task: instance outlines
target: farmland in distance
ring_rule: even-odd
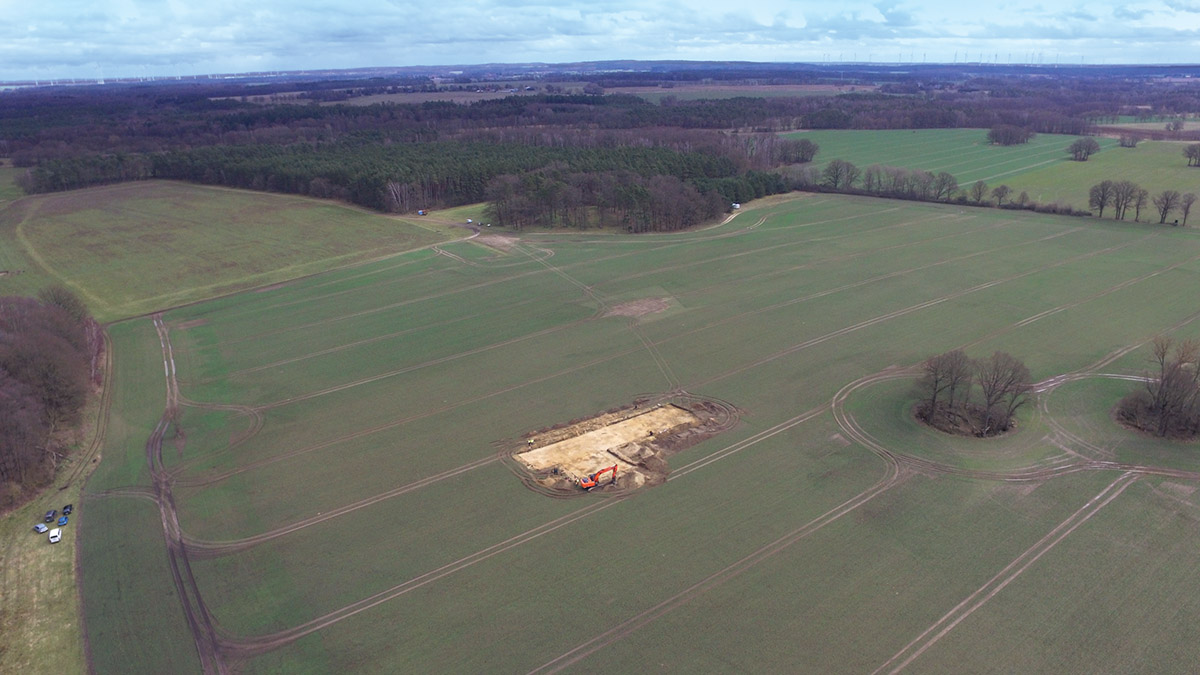
[[[931,129],[926,130],[844,131],[812,131],[785,134],[787,138],[811,140],[821,146],[815,162],[819,167],[834,159],[845,159],[864,169],[873,164],[896,166],[953,174],[963,189],[982,179],[990,188],[1005,184],[1012,189],[1011,199],[1024,192],[1038,204],[1067,204],[1078,210],[1088,210],[1088,194],[1091,187],[1104,180],[1132,180],[1153,195],[1167,189],[1200,194],[1200,170],[1188,166],[1182,152],[1187,143],[1174,141],[1143,141],[1134,148],[1121,148],[1115,138],[1096,138],[1102,150],[1083,162],[1073,161],[1065,149],[1078,137],[1039,133],[1027,144],[1008,146],[988,145],[986,129]],[[1154,213],[1149,203],[1141,218],[1144,223]]]

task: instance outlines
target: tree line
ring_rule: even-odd
[[[1012,428],[1017,411],[1031,402],[1034,394],[1029,370],[1021,361],[1006,353],[997,351],[985,359],[971,359],[960,349],[928,358],[921,366],[921,377],[916,386],[916,393],[919,399],[915,414],[927,424],[946,432],[984,437],[1000,434]]]
[[[76,296],[63,287],[50,287],[39,293],[39,298],[0,297],[0,508],[17,503],[27,491],[43,486],[52,480],[58,464],[66,452],[60,433],[77,425],[91,386],[99,377],[98,363],[101,356],[102,340],[99,327]]]
[[[528,226],[577,228],[600,227],[619,227],[633,233],[675,231],[695,226],[728,211],[732,203],[787,191],[791,188],[780,174],[754,171],[727,177],[699,177],[687,182],[674,175],[643,176],[627,170],[595,172],[573,172],[561,164],[530,172],[497,176],[488,184],[486,216],[493,223],[518,230]]]
[[[1179,213],[1182,219],[1181,223],[1176,220],[1175,224],[1186,225],[1190,211],[1197,198],[1195,193],[1181,193],[1175,190],[1165,190],[1151,197],[1148,190],[1129,180],[1105,180],[1089,188],[1089,206],[1102,218],[1105,210],[1111,205],[1114,220],[1125,220],[1128,211],[1132,208],[1134,212],[1134,222],[1139,222],[1142,210],[1153,206],[1154,212],[1158,215],[1160,224],[1165,224],[1172,213]]]

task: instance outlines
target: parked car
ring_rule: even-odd
[[[44,522],[49,523],[54,521],[57,515],[57,510],[52,509],[52,510],[47,511],[44,518]]]
[[[37,523],[33,528],[36,533],[43,533],[47,532],[49,528],[43,523]]]
[[[64,516],[72,513],[73,509],[73,504],[67,504],[62,509],[62,513]]]
[[[61,527],[61,526],[65,526],[68,522],[68,516],[64,515],[57,520],[57,525]]]
[[[58,543],[61,539],[61,529],[57,528],[50,530],[49,539],[50,543]]]

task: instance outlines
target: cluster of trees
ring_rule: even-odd
[[[1094,138],[1088,137],[1075,140],[1065,150],[1072,155],[1072,158],[1076,161],[1087,161],[1090,156],[1100,151],[1099,143]]]
[[[1200,143],[1186,145],[1183,151],[1183,155],[1187,159],[1189,167],[1196,166],[1200,167]]]
[[[1152,197],[1148,190],[1129,180],[1105,180],[1089,188],[1089,206],[1096,211],[1099,217],[1103,217],[1104,210],[1112,205],[1115,220],[1124,220],[1129,209],[1133,207],[1135,214],[1134,222],[1139,222],[1142,210],[1152,204],[1159,217],[1159,223],[1164,224],[1173,212],[1178,212],[1182,218],[1182,223],[1177,223],[1185,226],[1191,209],[1197,198],[1195,193],[1181,193],[1175,190],[1165,190]]]
[[[631,232],[672,231],[692,227],[729,210],[729,201],[716,188],[702,193],[694,186],[674,176],[660,175],[645,177],[629,171],[614,171],[595,173],[570,172],[561,167],[549,168],[517,175],[509,174],[496,177],[489,183],[486,215],[492,222],[517,229],[527,226],[586,228],[592,226],[622,227]],[[772,174],[758,174],[775,180],[778,184],[773,186],[778,192],[785,189],[779,176]]]
[[[51,480],[64,451],[54,443],[54,433],[77,424],[91,384],[98,376],[97,364],[102,344],[98,326],[78,298],[62,287],[52,287],[39,294],[40,299],[21,297],[0,297],[0,508],[17,502],[26,490],[42,486]]]
[[[987,137],[989,144],[1010,146],[1008,145],[1027,144],[1036,134],[1029,129],[1009,124],[993,126],[989,131]]]
[[[1154,340],[1152,347],[1152,371],[1146,373],[1143,388],[1128,395],[1118,404],[1117,415],[1126,424],[1161,437],[1192,438],[1200,432],[1200,342],[1189,340],[1177,342],[1163,335]]]
[[[1029,370],[1021,361],[1006,353],[997,351],[986,359],[971,359],[961,350],[954,350],[926,360],[922,365],[922,375],[917,385],[918,404],[915,415],[928,424],[946,432],[983,437],[998,435],[1012,428],[1018,410],[1033,400],[1033,389]]]

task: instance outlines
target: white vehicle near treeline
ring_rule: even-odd
[[[61,528],[56,528],[51,530],[50,531],[48,537],[50,543],[58,543],[61,538]]]

